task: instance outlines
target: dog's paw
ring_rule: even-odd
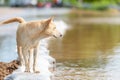
[[[34,73],[40,73],[40,71],[34,71]]]
[[[30,70],[27,69],[23,72],[27,72],[30,73]]]
[[[27,70],[23,71],[26,72],[30,73],[31,72]]]
[[[40,71],[38,70],[33,69],[33,72],[36,73],[40,73]]]

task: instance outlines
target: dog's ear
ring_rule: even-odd
[[[50,18],[52,22],[54,20],[54,16],[53,16],[51,17]]]
[[[52,17],[46,20],[46,26],[47,26],[53,21],[54,17]]]
[[[49,18],[48,21],[50,22],[54,20],[54,16],[53,16]]]

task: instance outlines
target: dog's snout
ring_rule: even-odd
[[[60,37],[62,37],[62,34],[60,34]]]

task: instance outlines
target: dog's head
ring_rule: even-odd
[[[45,21],[46,26],[45,29],[45,34],[48,36],[52,36],[56,38],[61,37],[62,37],[62,34],[58,31],[54,22],[53,21],[53,17],[50,18]]]

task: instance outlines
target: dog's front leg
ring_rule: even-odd
[[[29,50],[29,53],[28,64],[29,71],[31,72],[31,66],[33,69],[33,55],[34,51],[33,53],[33,48]]]
[[[39,73],[41,71],[36,70],[37,60],[37,58],[39,50],[39,45],[38,45],[34,48],[34,52],[33,59],[34,57],[33,66],[33,70],[35,73]]]

